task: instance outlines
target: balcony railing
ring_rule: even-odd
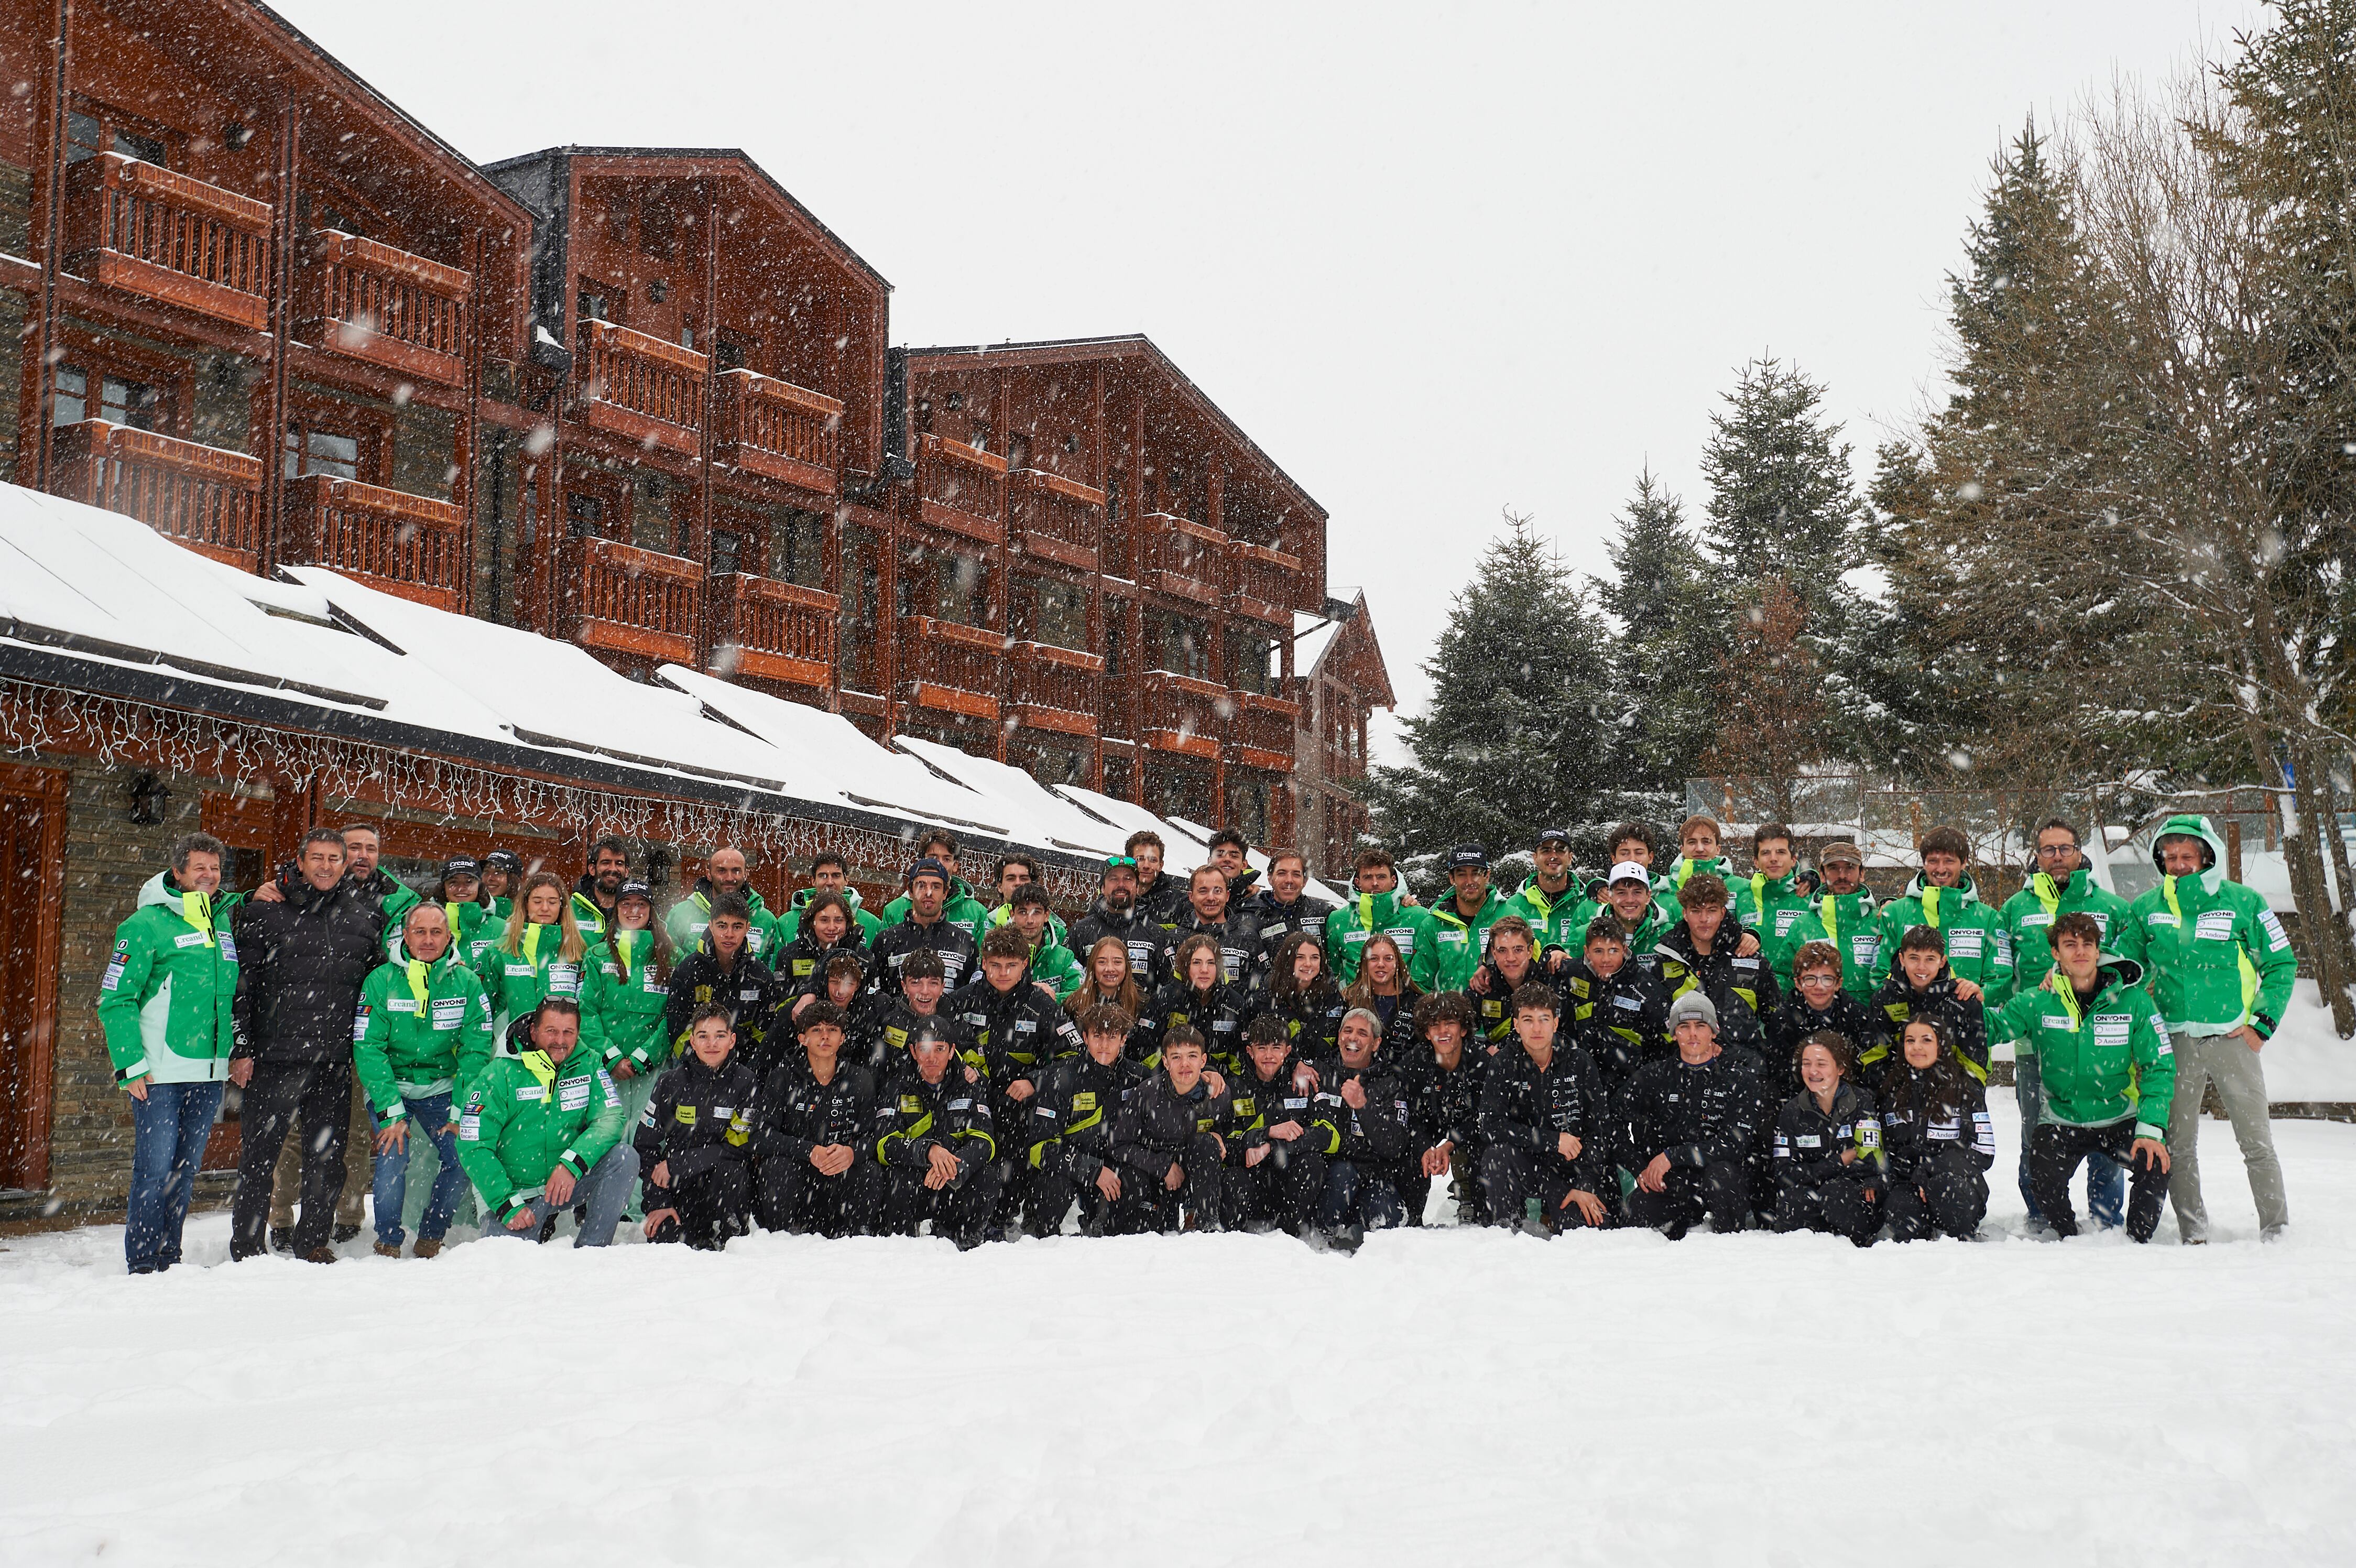
[[[603,320],[590,319],[581,325],[585,370],[583,381],[582,417],[589,425],[644,445],[694,456],[700,452],[702,385],[708,362],[702,354]]]
[[[257,330],[265,325],[272,209],[268,204],[205,183],[184,174],[114,153],[102,153],[73,165],[65,176],[67,267],[100,284]]]
[[[716,457],[742,470],[830,495],[839,489],[840,430],[844,406],[840,401],[748,370],[737,369],[720,373],[715,420]]]
[[[834,594],[742,573],[712,577],[714,642],[734,645],[737,673],[823,691],[831,687],[838,637],[839,599]]]
[[[419,380],[453,387],[464,385],[467,301],[472,276],[466,272],[364,238],[332,230],[316,231],[310,237],[299,331],[305,340]]]
[[[1235,714],[1230,733],[1237,762],[1258,768],[1289,773],[1295,766],[1294,735],[1300,711],[1297,703],[1282,698],[1245,692],[1233,693]]]
[[[1098,730],[1097,681],[1106,663],[1100,656],[1048,644],[1021,641],[1009,650],[1012,716],[1029,727],[1080,736],[1094,736]]]
[[[1146,530],[1141,579],[1145,585],[1165,594],[1205,604],[1215,604],[1224,590],[1228,542],[1226,534],[1204,525],[1166,513],[1151,513],[1142,520]]]
[[[904,619],[900,660],[904,692],[908,700],[924,706],[995,722],[999,715],[998,675],[1005,652],[1004,639],[996,633],[919,615]]]
[[[1087,572],[1096,572],[1103,533],[1105,494],[1100,490],[1055,474],[1026,468],[1008,472],[1008,522],[1012,540],[1023,552]]]
[[[51,486],[58,494],[135,518],[182,545],[249,572],[257,568],[261,541],[261,494],[265,470],[258,458],[102,421],[86,421],[59,428],[54,434],[55,471]]]
[[[1238,613],[1290,626],[1293,610],[1301,606],[1302,578],[1301,560],[1279,551],[1237,540],[1231,544],[1234,604]]]
[[[683,663],[695,661],[695,628],[702,568],[690,560],[594,537],[584,540],[579,586],[579,639],[584,645]]]
[[[322,474],[312,474],[286,482],[287,558],[341,571],[387,592],[453,612],[461,610],[468,565],[464,516],[458,508],[447,502]]]
[[[1235,708],[1233,693],[1209,682],[1164,671],[1147,671],[1141,679],[1143,695],[1137,720],[1139,741],[1149,748],[1206,758],[1216,758]]]
[[[918,477],[920,515],[926,523],[989,543],[1003,542],[1006,459],[958,442],[926,434],[918,443]]]

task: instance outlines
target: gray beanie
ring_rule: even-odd
[[[1715,1031],[1719,1025],[1718,1011],[1709,997],[1697,988],[1677,997],[1670,1005],[1667,1015],[1667,1025],[1672,1033],[1680,1022],[1689,1018],[1706,1023]]]

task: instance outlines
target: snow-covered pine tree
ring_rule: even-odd
[[[1525,516],[1506,511],[1507,529],[1484,549],[1471,582],[1454,596],[1450,620],[1423,668],[1434,685],[1430,703],[1404,725],[1411,765],[1376,768],[1366,788],[1380,835],[1397,852],[1413,858],[1437,854],[1458,843],[1479,843],[1494,854],[1521,846],[1542,825],[1590,827],[1618,802],[1608,791],[1618,773],[1617,734],[1608,722],[1611,690],[1610,651],[1601,619],[1588,593]]]
[[[1781,578],[1802,598],[1817,622],[1838,617],[1847,595],[1839,579],[1858,560],[1855,531],[1862,517],[1846,444],[1836,445],[1841,428],[1821,417],[1824,388],[1796,368],[1763,357],[1743,366],[1724,411],[1711,414],[1712,435],[1704,451],[1701,469],[1711,488],[1703,533],[1730,591],[1754,603],[1768,578]]]
[[[1683,780],[1694,773],[1712,735],[1714,700],[1728,632],[1725,603],[1684,516],[1682,504],[1646,467],[1617,521],[1618,534],[1605,548],[1615,575],[1594,585],[1597,598],[1620,625],[1612,653],[1627,784],[1649,796],[1641,814],[1656,818],[1673,814],[1683,797]]]

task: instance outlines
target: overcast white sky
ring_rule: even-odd
[[[2049,122],[2115,72],[2158,75],[2260,16],[2253,0],[2080,0],[2076,3],[1352,5],[666,5],[407,0],[393,13],[341,0],[275,0],[283,12],[380,90],[480,162],[562,142],[744,146],[894,284],[893,341],[922,345],[1145,331],[1331,512],[1330,581],[1365,586],[1404,713],[1429,690],[1419,667],[1502,507],[1532,512],[1573,564],[1601,573],[1611,517],[1647,461],[1699,513],[1697,460],[1709,413],[1746,357],[1772,351],[1825,381],[1866,476],[1874,446],[1933,386],[1944,286],[1995,149],[2031,110]]]

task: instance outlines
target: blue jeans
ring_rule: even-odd
[[[1358,1224],[1365,1230],[1397,1228],[1406,1224],[1406,1209],[1390,1175],[1347,1161],[1333,1160],[1327,1165],[1326,1180],[1318,1217],[1321,1227],[1329,1230],[1346,1222]]]
[[[149,1081],[145,1100],[132,1100],[134,1135],[133,1169],[126,1211],[125,1252],[129,1272],[135,1273],[162,1270],[180,1261],[183,1227],[210,1131],[222,1104],[226,1085],[220,1081],[165,1083]]]
[[[2030,1187],[2029,1152],[2033,1131],[2041,1116],[2043,1100],[2039,1061],[2033,1055],[2015,1057],[2016,1097],[2021,1117],[2021,1134],[2017,1182],[2032,1222],[2044,1219]],[[2108,1230],[2123,1224],[2126,1202],[2126,1173],[2121,1165],[2098,1151],[2089,1151],[2086,1159],[2086,1189],[2089,1212],[2098,1225]]]
[[[625,1140],[607,1152],[575,1186],[571,1200],[563,1205],[552,1205],[544,1196],[532,1197],[523,1206],[532,1218],[529,1228],[511,1229],[486,1209],[482,1222],[483,1237],[501,1236],[536,1241],[548,1218],[573,1207],[586,1205],[587,1214],[575,1237],[574,1247],[609,1246],[639,1174],[639,1163],[633,1145]]]
[[[452,1093],[446,1092],[403,1101],[409,1114],[409,1135],[412,1141],[423,1136],[431,1142],[439,1163],[418,1228],[420,1239],[440,1240],[448,1229],[461,1189],[463,1174],[456,1158],[455,1127],[450,1124]],[[406,1240],[402,1223],[411,1154],[405,1147],[388,1153],[374,1153],[372,1165],[374,1225],[378,1243],[397,1248]]]

